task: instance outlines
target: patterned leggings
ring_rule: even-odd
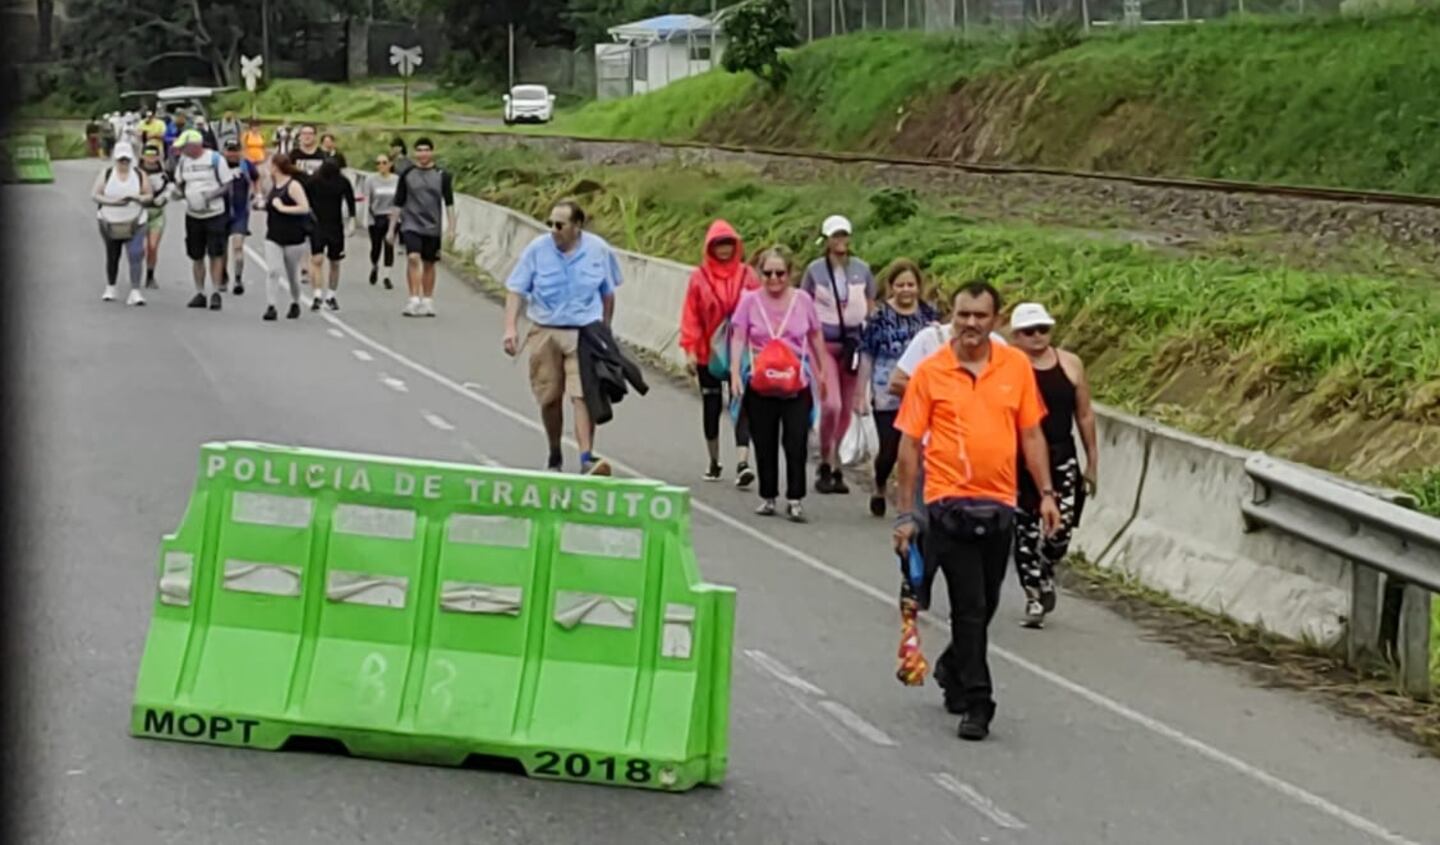
[[[1055,486],[1061,518],[1060,528],[1053,536],[1045,537],[1039,513],[1038,495],[1034,498],[1024,497],[1016,513],[1016,526],[1014,546],[1017,573],[1028,597],[1034,598],[1045,588],[1053,589],[1054,568],[1067,554],[1073,532],[1078,523],[1083,509],[1085,492],[1078,457],[1072,457],[1051,468],[1052,482]]]

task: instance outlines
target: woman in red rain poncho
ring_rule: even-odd
[[[729,368],[740,363],[728,361],[730,319],[743,291],[759,288],[759,281],[754,269],[744,262],[743,242],[732,226],[723,220],[717,220],[709,227],[701,263],[691,275],[681,315],[680,344],[687,357],[687,370],[698,379],[703,403],[703,429],[710,463],[703,477],[707,482],[721,479],[719,455],[720,416],[724,406],[722,389],[729,381]],[[747,421],[742,412],[735,422],[735,437],[738,460],[736,486],[743,488],[754,482],[755,474],[748,464],[749,436]]]

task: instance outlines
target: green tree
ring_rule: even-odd
[[[788,0],[748,0],[727,10],[722,20],[726,43],[722,64],[731,73],[751,72],[778,90],[788,78],[789,68],[779,54],[779,50],[796,46],[799,42]]]

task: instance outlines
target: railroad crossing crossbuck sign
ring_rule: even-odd
[[[263,62],[263,56],[246,57],[241,55],[241,74],[245,81],[247,91],[254,93],[258,80],[262,74],[261,66]]]
[[[398,68],[401,76],[408,77],[412,75],[415,68],[422,64],[422,49],[420,45],[408,48],[403,48],[398,45],[392,45],[390,49],[390,63]]]

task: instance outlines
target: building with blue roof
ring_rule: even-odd
[[[611,27],[607,31],[615,43],[596,45],[597,95],[600,100],[654,91],[680,79],[706,72],[718,66],[725,44],[721,20],[687,14],[669,14]]]

